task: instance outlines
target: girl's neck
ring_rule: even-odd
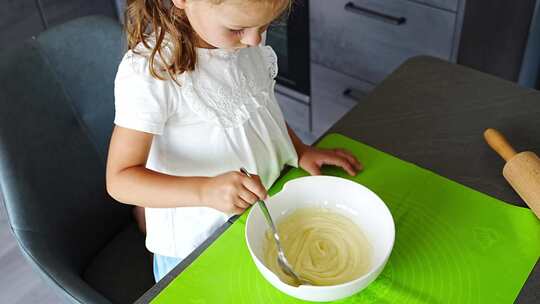
[[[217,48],[209,44],[201,38],[200,37],[197,33],[196,35],[196,38],[195,47],[199,48],[210,49],[215,49]]]

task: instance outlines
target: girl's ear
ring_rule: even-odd
[[[172,0],[172,2],[174,5],[176,7],[180,9],[184,9],[186,8],[186,4],[187,0]]]

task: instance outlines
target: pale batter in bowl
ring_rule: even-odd
[[[370,270],[372,248],[359,226],[346,216],[327,208],[316,207],[312,208],[299,208],[279,221],[277,227],[286,257],[296,273],[319,286],[339,285],[357,279]],[[264,261],[268,268],[277,275],[284,282],[289,284],[294,283],[292,279],[282,272],[277,262],[277,252],[275,244],[268,230],[264,242]]]

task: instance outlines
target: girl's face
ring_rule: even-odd
[[[201,40],[196,43],[196,47],[213,48],[235,49],[258,45],[261,41],[261,34],[266,30],[270,23],[280,15],[288,5],[289,0],[271,1],[263,1],[229,0],[223,2],[217,5],[210,3],[210,1],[179,0],[173,0],[174,5],[179,8],[184,10],[194,31],[196,32]]]

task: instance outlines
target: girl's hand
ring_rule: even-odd
[[[337,148],[335,149],[321,149],[309,146],[306,145],[299,157],[299,166],[312,175],[321,175],[321,167],[325,164],[338,166],[344,169],[349,175],[353,176],[363,169],[362,165],[351,152],[344,149]]]
[[[265,199],[267,195],[267,191],[262,184],[259,176],[252,174],[251,178],[240,172],[232,171],[217,176],[208,178],[201,186],[201,200],[206,205],[210,207],[226,213],[240,214],[246,209],[260,199]]]

